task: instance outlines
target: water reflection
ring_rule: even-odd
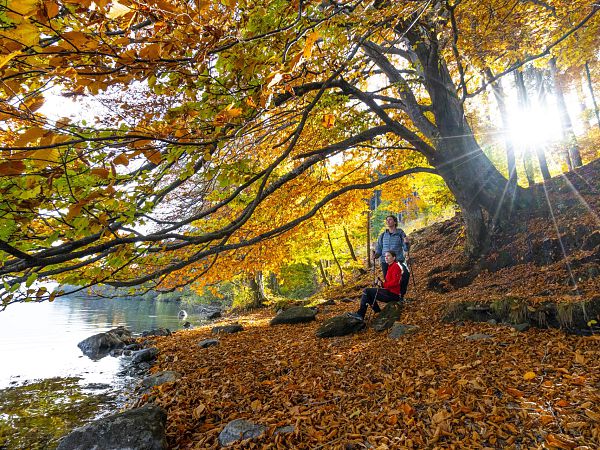
[[[175,302],[164,302],[147,300],[123,299],[79,298],[59,298],[54,303],[26,304],[15,304],[0,313],[0,388],[28,380],[63,376],[81,376],[87,382],[108,382],[118,372],[120,365],[118,358],[107,357],[95,362],[84,356],[77,347],[77,343],[93,334],[106,331],[117,326],[124,326],[135,333],[158,327],[164,327],[174,330],[179,329],[183,323],[178,320],[179,305]]]

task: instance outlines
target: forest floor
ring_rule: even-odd
[[[358,333],[338,338],[316,338],[315,331],[328,318],[355,310],[361,289],[373,281],[370,273],[343,287],[319,293],[321,300],[334,300],[336,304],[319,306],[316,323],[269,326],[274,311],[270,309],[224,318],[223,324],[238,321],[245,327],[243,332],[218,336],[219,346],[200,348],[196,343],[210,337],[212,325],[156,338],[160,354],[152,371],[173,370],[182,374],[180,380],[157,387],[138,402],[153,401],[168,410],[167,430],[170,449],[219,448],[218,436],[228,422],[242,418],[268,427],[262,437],[237,443],[234,448],[362,449],[443,448],[493,449],[497,448],[600,449],[600,336],[592,329],[587,336],[570,334],[561,329],[533,327],[522,333],[509,325],[462,320],[448,323],[442,320],[453,303],[469,301],[486,304],[508,297],[526,299],[529,310],[546,301],[564,305],[585,301],[598,301],[600,291],[598,229],[600,166],[597,162],[547,184],[545,195],[551,208],[518,217],[510,229],[496,231],[489,256],[474,269],[461,263],[462,229],[457,217],[412,234],[414,245],[411,257],[417,287],[411,284],[400,322],[418,326],[417,332],[394,339],[369,327]],[[276,428],[292,425],[291,433],[275,434]]]

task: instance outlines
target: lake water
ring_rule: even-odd
[[[131,379],[119,374],[123,368],[122,359],[108,356],[97,361],[92,360],[82,354],[77,344],[87,337],[122,325],[135,333],[160,327],[178,330],[182,325],[177,316],[180,309],[179,303],[129,299],[61,298],[52,302],[15,304],[0,313],[0,449],[53,448],[56,439],[67,430],[115,407],[115,400],[124,387],[133,383]],[[44,431],[44,418],[53,415],[53,420],[47,423],[50,430]],[[42,436],[37,438],[23,427],[30,427]],[[57,426],[56,419],[63,413],[63,428]],[[55,410],[61,404],[64,411]],[[194,317],[187,317],[191,322],[195,322]]]

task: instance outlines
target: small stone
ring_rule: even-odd
[[[202,348],[206,348],[219,345],[219,340],[215,339],[207,339],[200,341],[198,344],[198,346]]]
[[[530,328],[530,324],[528,323],[521,323],[519,324],[511,324],[512,328],[520,332],[524,332],[528,330]]]
[[[212,331],[213,334],[219,334],[221,333],[226,334],[230,334],[238,332],[243,331],[243,328],[239,323],[235,323],[230,325],[218,326],[213,328]]]
[[[243,419],[237,419],[228,423],[219,435],[218,440],[220,445],[224,447],[229,446],[240,440],[251,439],[262,436],[266,430],[266,427]]]
[[[157,386],[168,382],[172,382],[177,380],[180,376],[179,372],[171,371],[162,371],[164,372],[159,372],[145,378],[140,382],[140,386],[145,389],[149,389],[153,387],[153,386]]]
[[[477,333],[466,337],[467,340],[471,340],[475,341],[482,340],[493,339],[493,336],[485,334]]]
[[[497,325],[497,320],[495,319],[491,319],[487,321],[487,323],[493,325]]]
[[[418,331],[420,327],[413,325],[407,325],[395,323],[392,327],[388,336],[392,339],[397,339],[402,336],[408,334],[412,334]]]

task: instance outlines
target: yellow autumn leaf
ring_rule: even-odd
[[[323,117],[322,122],[322,126],[325,128],[329,129],[333,127],[335,123],[335,116],[332,114],[325,114]]]
[[[8,0],[7,5],[8,9],[25,16],[31,15],[37,10],[38,4],[38,0]]]
[[[47,167],[50,163],[54,163],[59,161],[60,155],[58,149],[54,148],[48,149],[42,149],[33,151],[31,157],[31,161],[34,166],[39,168],[43,168]]]
[[[536,378],[536,374],[530,370],[523,375],[523,379],[528,381],[533,379]]]
[[[21,51],[15,51],[7,55],[0,56],[0,68],[1,68],[10,62],[10,60],[19,55],[20,53],[21,55]]]
[[[312,54],[312,50],[315,43],[318,39],[320,37],[318,31],[314,31],[313,33],[309,34],[306,40],[305,45],[303,51],[303,55],[305,59],[306,59],[310,58]]]
[[[133,10],[129,7],[121,4],[116,1],[114,1],[111,6],[110,9],[106,15],[109,19],[115,19],[125,15]]]
[[[23,45],[27,47],[30,47],[37,44],[39,41],[39,31],[37,27],[29,22],[24,22],[20,24],[14,29],[4,32],[2,35]]]
[[[259,410],[261,406],[261,404],[260,400],[256,399],[258,400],[254,400],[251,404],[251,408],[255,411]]]

